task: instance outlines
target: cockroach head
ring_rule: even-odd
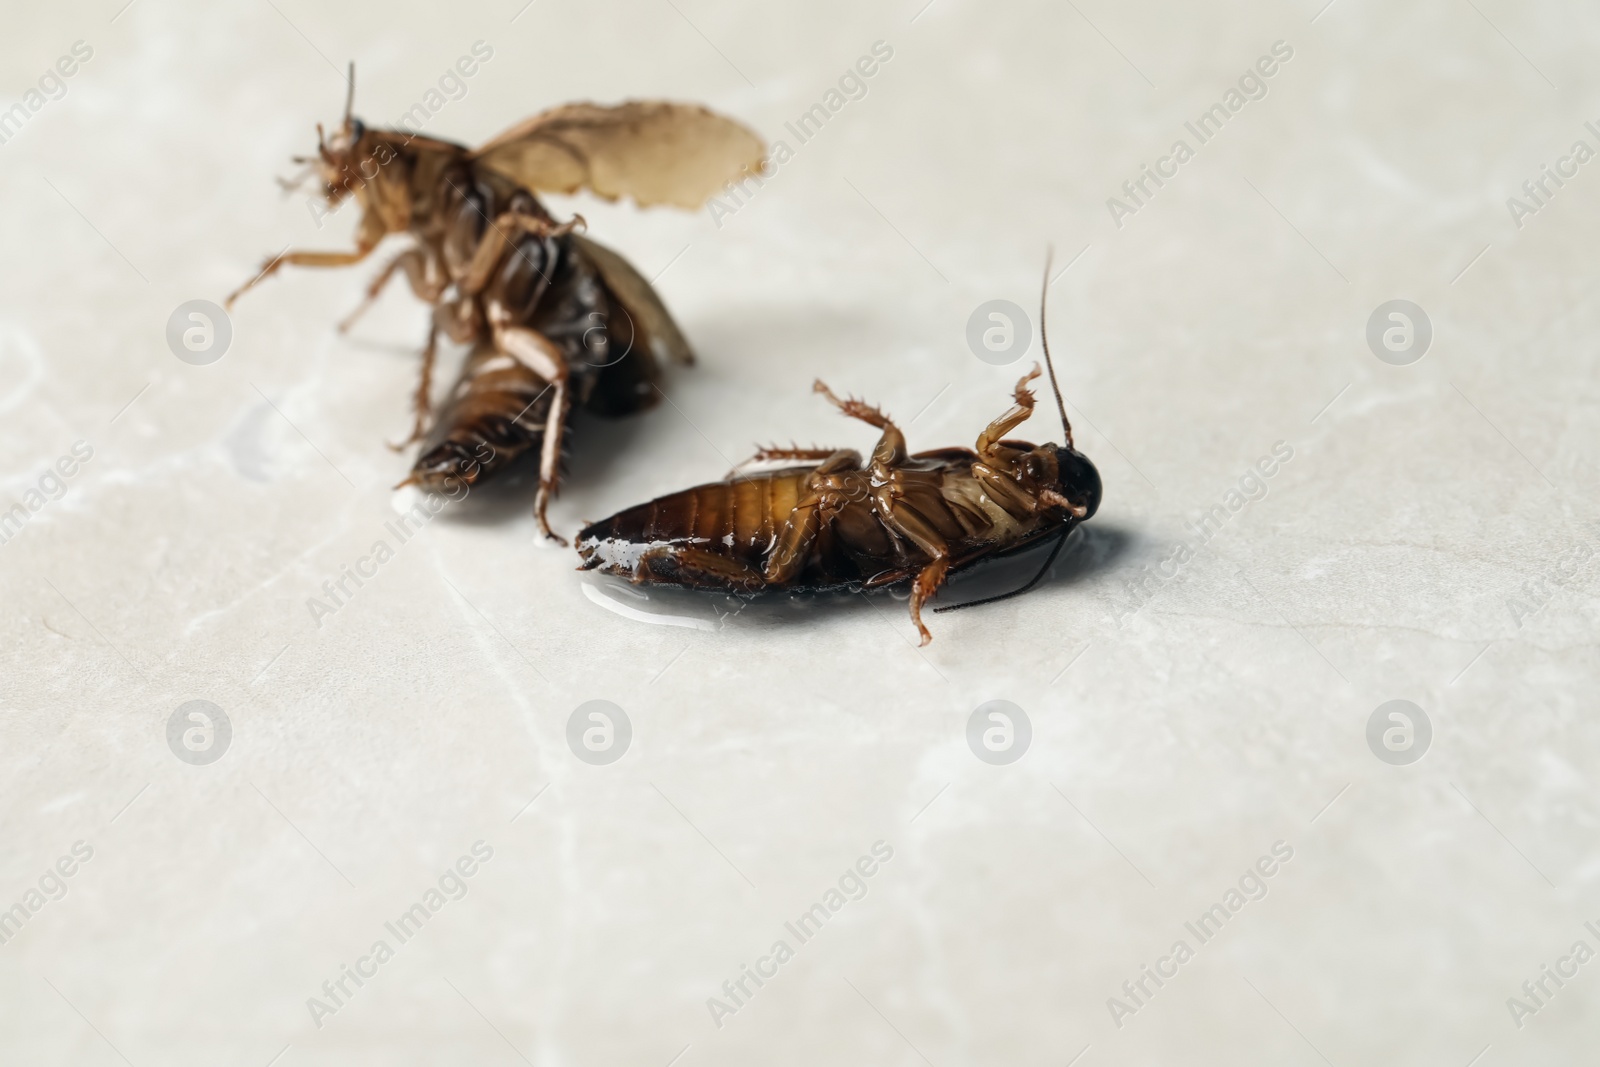
[[[363,158],[362,144],[367,132],[363,123],[352,115],[354,89],[354,62],[349,67],[347,96],[341,125],[329,136],[320,122],[317,126],[318,142],[318,154],[316,158],[296,157],[296,162],[310,162],[320,171],[325,193],[330,205],[337,204],[364,184],[360,164]]]
[[[1102,481],[1097,469],[1088,458],[1071,446],[1046,446],[1054,449],[1057,472],[1054,492],[1067,501],[1069,509],[1081,520],[1091,517],[1097,510],[1102,498]]]

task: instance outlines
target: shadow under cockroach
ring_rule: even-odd
[[[897,587],[868,593],[862,590],[791,590],[748,593],[713,593],[663,585],[639,586],[619,577],[601,574],[591,579],[585,595],[592,602],[637,623],[714,631],[737,628],[775,629],[814,622],[825,626],[831,618],[883,612],[890,604],[904,604],[910,593]],[[1032,588],[1041,592],[1054,587],[1071,587],[1117,565],[1138,540],[1130,531],[1113,524],[1093,524],[1074,529],[1060,555]],[[1040,542],[989,559],[949,581],[933,604],[934,611],[982,600],[1001,599],[1037,570],[1051,548]]]

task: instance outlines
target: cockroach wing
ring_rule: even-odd
[[[686,365],[693,363],[693,355],[688,343],[650,283],[635,270],[621,255],[583,236],[573,235],[572,239],[599,272],[607,287],[622,305],[632,322],[634,343],[660,361],[671,361]]]
[[[548,110],[503,133],[472,153],[474,160],[536,192],[572,193],[585,188],[608,201],[630,196],[641,206],[667,204],[689,209],[697,208],[727,183],[761,171],[766,148],[760,138],[742,124],[699,106],[657,101],[632,101],[611,107],[579,102]]]

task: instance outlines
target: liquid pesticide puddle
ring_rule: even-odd
[[[582,587],[585,597],[599,606],[631,621],[653,625],[681,627],[707,631],[714,631],[720,628],[719,620],[682,614],[646,611],[622,602],[620,598],[610,595],[596,584],[584,583]],[[613,587],[609,592],[621,592]],[[640,599],[650,599],[641,595]]]

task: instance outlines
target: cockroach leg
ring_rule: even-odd
[[[230,310],[238,297],[286,265],[321,267],[339,267],[352,265],[361,262],[371,254],[374,246],[345,252],[299,251],[287,251],[267,261],[256,275],[233,292],[224,300],[224,308]]]
[[[748,462],[756,462],[774,460],[787,460],[818,461],[830,459],[844,453],[855,455],[859,465],[859,454],[851,450],[841,450],[822,448],[803,449],[794,447],[788,448],[769,447],[771,448],[759,448]]]
[[[758,447],[756,452],[748,459],[737,465],[727,475],[724,480],[732,480],[743,468],[762,462],[795,460],[796,461],[817,461],[826,460],[836,455],[841,450],[825,449],[813,449],[765,447]],[[860,456],[852,450],[844,450],[854,457],[855,465],[859,468]]]
[[[990,423],[980,434],[974,447],[982,460],[993,466],[1002,466],[1011,450],[1002,451],[999,443],[1014,429],[1032,415],[1035,405],[1035,396],[1027,386],[1029,382],[1041,374],[1037,363],[1030,372],[1019,380],[1014,391],[1014,406]]]
[[[932,596],[942,584],[950,563],[950,551],[948,543],[926,519],[904,503],[897,502],[895,488],[892,482],[878,487],[874,492],[875,508],[885,525],[909,540],[929,558],[930,562],[922,568],[914,582],[910,602],[910,615],[922,638],[921,644],[926,646],[933,638],[921,620],[921,610],[924,602]]]
[[[568,221],[552,228],[547,222],[537,231],[530,230],[530,232],[537,232],[545,236],[554,237],[566,236],[571,233],[587,233],[587,220],[580,214],[575,213]]]
[[[427,276],[427,261],[421,249],[413,248],[401,252],[390,260],[371,282],[362,301],[338,326],[339,333],[346,333],[378,298],[397,270],[404,270],[411,289],[419,299],[430,305],[437,303],[443,293],[444,285],[431,283]]]
[[[798,502],[785,519],[776,544],[764,567],[762,575],[766,582],[773,585],[781,585],[793,579],[803,567],[808,553],[822,525],[837,512],[838,507],[824,509],[824,497],[814,493]]]
[[[641,555],[634,577],[635,583],[653,580],[700,586],[713,585],[737,591],[754,592],[765,586],[762,574],[740,561],[690,546],[673,545],[651,548]]]
[[[821,393],[847,416],[861,420],[884,431],[872,454],[871,461],[874,467],[886,469],[903,464],[908,456],[903,434],[890,418],[877,408],[853,397],[841,400],[821,380],[815,380],[813,388],[814,392]]]
[[[542,532],[546,537],[563,545],[568,543],[550,528],[545,512],[559,482],[559,467],[567,414],[570,405],[569,370],[566,359],[555,345],[541,334],[525,327],[503,327],[496,330],[496,348],[519,360],[549,382],[554,392],[541,446],[540,479],[535,505],[535,514]]]
[[[806,492],[791,510],[776,538],[776,544],[764,567],[763,576],[768,584],[783,585],[799,575],[819,530],[834,518],[850,501],[837,474],[860,469],[860,456],[855,450],[833,451],[807,478]]]
[[[492,273],[500,264],[505,253],[513,244],[505,229],[516,216],[508,212],[488,221],[488,228],[483,234],[464,272],[458,282],[458,288],[464,294],[473,295],[482,291],[488,283]]]
[[[411,434],[399,444],[391,443],[387,446],[394,451],[401,451],[424,436],[431,410],[430,396],[432,374],[436,359],[439,325],[436,316],[430,316],[428,335],[422,354],[418,385],[413,397],[414,420]]]
[[[839,449],[828,452],[824,460],[811,474],[811,483],[815,488],[822,477],[848,471],[860,470],[861,456],[855,449]],[[834,487],[829,483],[828,488]]]
[[[476,298],[465,295],[459,299],[439,304],[435,307],[433,315],[434,323],[440,332],[458,344],[468,344],[479,340],[479,323]]]
[[[824,383],[819,379],[814,381],[813,391],[822,394],[846,416],[858,419],[882,430],[892,425],[888,417],[875,407],[855,398],[841,399]]]
[[[1009,474],[1018,451],[1001,443],[1008,434],[1033,414],[1036,398],[1027,385],[1041,373],[1036,364],[1031,371],[1019,380],[1014,390],[1014,405],[988,425],[980,434],[974,447],[980,459],[971,466],[972,475],[982,483],[987,491],[1007,512],[1019,518],[1034,514],[1041,508],[1041,502]]]
[[[1074,503],[1058,492],[1049,488],[1045,488],[1040,491],[1038,498],[1041,505],[1049,507],[1058,507],[1067,511],[1080,520],[1086,517],[1088,509],[1085,505]]]
[[[430,411],[431,380],[437,353],[437,344],[439,330],[437,320],[430,316],[428,337],[423,350],[418,385],[413,399],[415,419],[413,434],[419,440],[424,430]]]
[[[920,644],[924,646],[931,642],[933,636],[922,621],[921,610],[924,603],[931,598],[943,583],[950,563],[949,556],[937,558],[919,572],[913,586],[910,604],[911,616],[921,635]]]
[[[550,236],[553,230],[548,221],[532,215],[509,211],[500,214],[491,220],[458,286],[464,294],[476,294],[486,287],[495,269],[501,266],[505,253],[514,248],[516,240],[525,233],[541,238]],[[581,222],[581,216],[575,216],[575,221]]]
[[[981,482],[988,493],[1009,513],[1018,518],[1033,514],[1038,511],[1040,506],[1035,497],[1008,475],[979,460],[971,465],[972,475]]]

